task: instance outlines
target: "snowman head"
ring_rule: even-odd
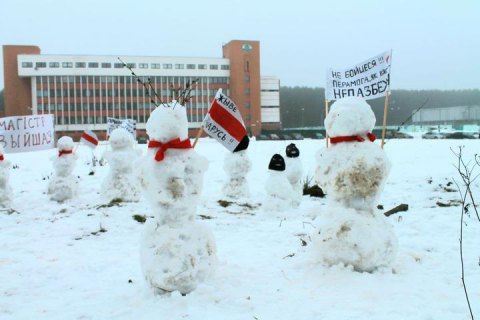
[[[338,100],[332,104],[330,111],[324,122],[326,130],[329,136],[333,137],[359,135],[365,135],[373,130],[376,120],[375,116],[371,108],[364,99],[356,97],[349,97]]]
[[[74,144],[73,140],[71,137],[67,136],[62,136],[57,142],[57,147],[59,151],[69,151],[73,150]]]
[[[185,107],[174,101],[166,107],[159,106],[151,113],[146,125],[146,131],[150,139],[164,143],[166,143],[177,138],[184,140],[188,138],[188,121]]]
[[[109,140],[112,149],[122,149],[133,145],[133,136],[124,128],[119,127],[113,130],[110,135]]]

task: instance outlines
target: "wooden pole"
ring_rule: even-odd
[[[329,104],[328,99],[325,99],[325,117],[327,117],[329,112]],[[327,130],[325,135],[326,141],[326,147],[327,149],[329,144],[328,141],[328,137],[329,139],[328,135]]]
[[[195,147],[200,137],[203,132],[203,125],[198,131],[193,144],[192,147],[192,148],[196,148]]]
[[[389,91],[387,91],[385,99],[384,110],[383,126],[382,131],[382,138],[381,147],[383,150],[385,140],[386,126],[388,110],[388,105]]]

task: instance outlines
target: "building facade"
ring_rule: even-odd
[[[265,117],[265,125],[280,128],[280,117],[276,118],[272,113],[275,108],[279,109],[279,92],[276,90],[277,99],[273,98],[270,83],[276,79],[268,76],[269,81],[262,81],[260,73],[260,43],[256,41],[246,41],[234,40],[223,46],[223,56],[218,58],[128,56],[126,57],[79,55],[41,55],[40,48],[33,46],[4,46],[5,116],[36,114],[53,114],[56,122],[56,131],[62,134],[79,135],[86,129],[95,130],[103,139],[106,128],[107,117],[124,119],[129,118],[137,121],[137,133],[144,135],[145,124],[152,110],[161,102],[168,102],[179,98],[181,91],[194,82],[189,99],[185,104],[189,121],[190,135],[194,136],[206,114],[216,92],[220,88],[236,102],[243,116],[248,131],[253,135],[260,134]],[[146,86],[142,85],[123,63],[129,66]],[[263,105],[263,101],[268,101],[268,105]]]
[[[456,126],[465,125],[477,125],[480,121],[480,106],[454,106],[452,107],[446,107],[428,108],[422,109],[413,115],[412,119],[413,125],[452,125]]]

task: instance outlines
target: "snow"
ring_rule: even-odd
[[[235,199],[247,197],[249,196],[249,192],[248,175],[252,166],[251,161],[248,155],[248,149],[240,151],[226,154],[223,167],[226,175],[226,181],[224,185],[223,192],[224,196],[230,198]]]
[[[447,202],[458,197],[458,193],[445,191],[443,187],[457,175],[454,167],[455,159],[450,149],[465,144],[465,155],[469,160],[479,149],[479,140],[390,140],[384,148],[393,166],[378,203],[389,209],[401,203],[409,203],[409,211],[390,216],[388,220],[398,237],[398,255],[392,265],[370,273],[355,272],[352,267],[339,265],[327,267],[314,263],[309,235],[314,229],[306,214],[313,210],[321,217],[326,211],[327,199],[303,197],[300,207],[287,210],[279,217],[264,212],[266,197],[264,186],[269,174],[267,169],[271,154],[282,153],[289,141],[252,141],[248,151],[252,161],[251,173],[248,177],[250,189],[249,208],[240,202],[225,208],[218,204],[225,179],[222,168],[226,149],[211,139],[201,139],[195,150],[210,161],[197,214],[211,218],[202,221],[212,232],[216,239],[218,263],[214,273],[190,294],[182,296],[177,292],[167,295],[155,295],[144,279],[140,266],[140,241],[145,225],[132,220],[132,214],[144,215],[152,222],[152,210],[145,198],[137,203],[122,203],[117,206],[96,208],[106,202],[100,197],[100,184],[109,172],[108,167],[98,167],[95,175],[89,177],[91,153],[88,147],[80,145],[74,175],[80,177],[78,197],[63,203],[52,202],[44,192],[52,169],[49,159],[58,155],[56,149],[22,154],[7,154],[6,158],[19,168],[10,170],[10,181],[14,194],[12,206],[19,214],[0,213],[0,284],[0,319],[304,319],[469,319],[468,312],[461,284],[458,246],[460,207],[437,207],[436,201]],[[474,312],[480,313],[480,273],[478,265],[480,229],[473,216],[468,218],[464,236],[466,279]],[[324,140],[304,140],[295,142],[302,153],[301,159],[306,176],[313,176],[316,165],[315,153],[326,144]],[[100,155],[106,147],[100,146],[95,152]],[[478,196],[480,188],[477,181],[474,191]],[[145,154],[147,146],[139,146]]]
[[[5,159],[3,146],[0,143],[0,156],[4,156],[4,160],[0,160],[0,207],[4,207],[8,208],[10,206],[12,197],[12,192],[9,180],[10,171],[11,163],[9,160]]]

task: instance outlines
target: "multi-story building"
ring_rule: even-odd
[[[86,129],[97,131],[102,136],[106,129],[106,121],[108,117],[133,119],[137,121],[137,131],[144,135],[145,124],[150,113],[161,101],[168,102],[179,97],[188,84],[195,83],[190,94],[191,98],[185,104],[190,125],[190,136],[194,135],[206,114],[216,92],[220,88],[235,101],[239,107],[248,130],[253,135],[259,135],[264,124],[269,129],[280,129],[279,94],[279,80],[273,77],[260,78],[260,43],[256,41],[245,41],[235,40],[223,45],[223,58],[130,56],[50,55],[41,54],[40,48],[33,46],[3,46],[5,90],[5,116],[36,114],[53,114],[56,121],[56,131],[62,134],[78,135]],[[123,62],[135,72],[135,77]],[[145,83],[145,88],[138,79]]]

